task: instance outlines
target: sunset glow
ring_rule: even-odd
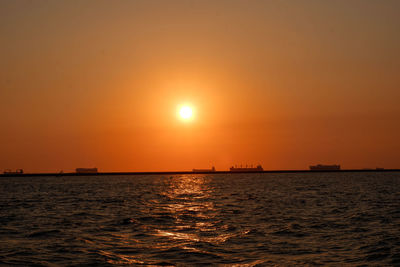
[[[0,124],[2,128],[0,135],[0,171],[22,169],[27,172],[45,172],[72,171],[81,166],[96,167],[103,171],[156,171],[189,170],[196,167],[214,165],[218,169],[228,169],[233,164],[259,163],[266,169],[307,169],[310,164],[325,163],[340,164],[345,168],[395,168],[399,165],[400,135],[400,76],[398,72],[400,64],[399,1],[340,1],[249,1],[120,1],[116,4],[106,1],[10,1],[0,1],[0,11],[2,59],[0,63]]]

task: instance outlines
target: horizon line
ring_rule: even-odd
[[[90,173],[68,172],[49,172],[17,173],[1,173],[0,177],[18,177],[41,176],[56,176],[60,177],[65,176],[95,176],[118,175],[163,175],[170,174],[168,175],[185,174],[232,174],[255,173],[315,173],[338,172],[400,172],[400,169],[388,169],[381,168],[377,169],[350,169],[328,170],[295,170],[273,170],[251,171],[232,171],[228,170],[224,171],[153,171],[119,172],[96,172]]]

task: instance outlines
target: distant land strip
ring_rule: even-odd
[[[6,173],[0,174],[0,177],[25,177],[48,176],[54,176],[58,177],[69,176],[104,176],[127,175],[184,175],[207,174],[230,174],[261,173],[306,173],[347,172],[400,172],[400,169],[345,169],[343,170],[274,170],[252,171],[194,171],[179,171],[157,172],[108,172],[86,173],[78,173],[74,172],[64,173]]]

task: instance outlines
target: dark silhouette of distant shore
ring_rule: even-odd
[[[237,171],[233,172],[229,171],[194,171],[180,171],[140,172],[108,172],[86,173],[78,173],[74,172],[66,173],[8,173],[0,174],[0,177],[21,177],[44,176],[55,176],[59,177],[66,176],[101,176],[124,175],[165,175],[196,174],[232,174],[259,173],[315,173],[338,172],[400,172],[400,169],[346,169],[342,170],[274,170],[252,171]]]

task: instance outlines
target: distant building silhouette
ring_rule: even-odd
[[[327,165],[319,164],[317,165],[313,165],[309,166],[310,170],[341,170],[340,165]]]
[[[98,169],[96,168],[76,168],[76,173],[98,173]]]
[[[196,172],[215,172],[216,170],[214,166],[213,165],[211,169],[194,169],[191,171]]]

